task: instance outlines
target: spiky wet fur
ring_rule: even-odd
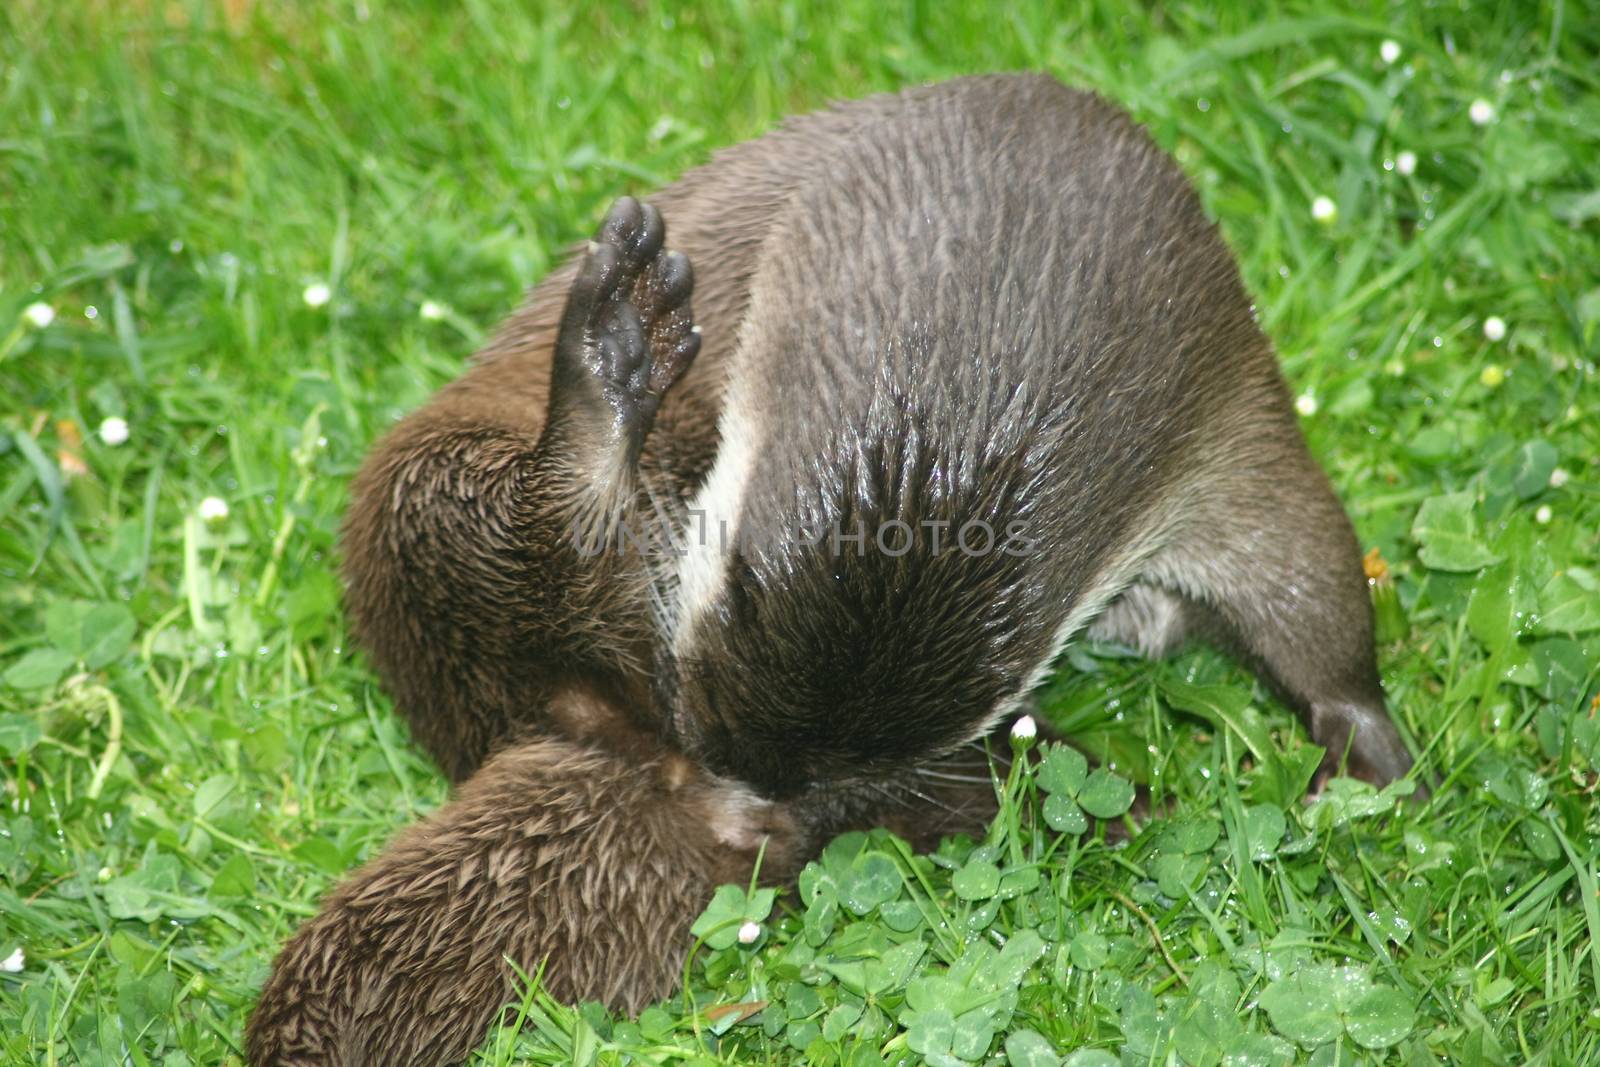
[[[345,878],[279,955],[246,1030],[247,1055],[256,1067],[376,1067],[454,1063],[464,1059],[518,988],[516,968],[539,976],[548,993],[567,1002],[596,1001],[633,1013],[674,990],[690,945],[689,928],[720,883],[786,884],[829,838],[846,829],[885,825],[927,850],[947,834],[978,831],[995,813],[995,788],[989,745],[969,745],[939,760],[889,779],[828,787],[789,805],[764,801],[738,784],[715,778],[681,755],[642,740],[629,750],[549,738],[508,745],[493,756],[429,819],[402,832],[379,856]],[[1011,756],[1002,738],[993,751],[1002,775]]]
[[[671,990],[690,943],[685,931],[719,883],[748,881],[762,842],[769,876],[793,875],[800,854],[797,830],[780,812],[736,787],[714,782],[682,757],[663,752],[639,761],[564,741],[541,740],[508,748],[489,760],[450,802],[423,823],[404,832],[375,859],[341,883],[283,950],[250,1023],[248,1051],[255,1064],[429,1064],[457,1062],[482,1041],[486,1025],[515,990],[509,958],[532,974],[544,963],[544,988],[563,1000],[593,999],[634,1012]]]
[[[528,967],[549,955],[557,993],[631,1006],[667,990],[683,932],[718,872],[746,857],[710,852],[695,794],[650,793],[651,767],[689,755],[695,781],[736,781],[777,801],[802,855],[829,831],[886,817],[906,833],[971,826],[994,807],[979,774],[914,771],[954,757],[1025,699],[1065,640],[1098,617],[1100,631],[1158,652],[1204,633],[1249,657],[1299,710],[1336,767],[1382,782],[1406,772],[1411,761],[1383,706],[1358,547],[1349,523],[1305,447],[1269,342],[1260,334],[1231,257],[1177,166],[1118,108],[1040,76],[971,78],[837,106],[735,147],[650,198],[693,266],[700,355],[661,401],[636,463],[618,464],[610,412],[551,385],[578,358],[557,337],[583,255],[547,278],[466,373],[384,438],[358,476],[344,538],[348,600],[358,636],[417,739],[462,786],[461,797],[342,886],[281,959],[251,1025],[255,1063],[358,1063],[357,1019],[437,1063],[468,1048],[504,993],[501,951]],[[737,534],[892,519],[961,521],[1023,522],[1032,554],[840,553],[779,541],[740,549]],[[656,920],[648,958],[602,923],[579,945],[555,916],[569,906],[600,909],[538,880],[542,851],[598,867],[611,913]],[[675,539],[692,504],[733,528],[735,548],[690,544],[687,556],[577,551],[572,530],[663,518]],[[653,820],[640,836],[514,836],[555,809],[593,826],[643,805]],[[609,791],[570,781],[558,744],[623,772]],[[683,884],[637,893],[628,868],[656,861],[687,872]],[[471,984],[427,964],[433,944],[479,963]],[[580,979],[613,967],[657,978],[614,991]],[[511,880],[479,885],[488,849]],[[387,957],[419,961],[403,978],[387,974]],[[364,999],[372,982],[397,999]]]

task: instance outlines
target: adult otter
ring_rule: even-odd
[[[731,149],[642,205],[619,200],[586,253],[545,280],[468,373],[392,431],[359,474],[345,540],[349,601],[359,636],[418,739],[457,781],[519,737],[559,735],[606,752],[681,750],[712,783],[740,783],[750,819],[775,802],[806,826],[826,828],[871,818],[883,787],[983,736],[1021,703],[1069,638],[1089,624],[1157,654],[1198,633],[1218,637],[1257,662],[1329,752],[1324,765],[1382,783],[1407,772],[1411,760],[1383,705],[1358,547],[1348,521],[1303,442],[1283,381],[1230,255],[1177,166],[1119,109],[1041,76],[969,78],[838,106]],[[584,544],[595,530],[649,537],[664,528],[675,535],[670,553]],[[516,945],[513,929],[479,928],[482,952]],[[681,254],[664,250],[664,217]]]

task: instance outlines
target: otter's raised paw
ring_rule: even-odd
[[[666,390],[683,374],[700,348],[700,334],[691,314],[692,269],[686,255],[664,250],[665,225],[657,209],[624,196],[614,203],[590,245],[569,294],[555,352],[557,382],[570,393],[569,402],[590,410],[568,412],[572,417],[602,419],[609,437],[635,457]]]

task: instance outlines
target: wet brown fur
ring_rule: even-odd
[[[457,1063],[467,1056],[520,987],[516,969],[540,976],[544,990],[564,1002],[595,1001],[632,1014],[676,989],[691,940],[689,929],[719,884],[786,885],[829,838],[846,829],[885,825],[926,851],[950,834],[979,832],[995,812],[994,772],[1005,773],[1011,755],[1003,737],[993,746],[973,746],[839,803],[802,805],[766,802],[641,735],[615,746],[628,727],[614,723],[606,744],[550,738],[511,744],[498,751],[431,817],[399,834],[376,858],[344,878],[281,952],[248,1024],[246,1047],[254,1067],[372,1067]],[[582,696],[552,709],[558,720],[590,724],[614,712]]]
[[[587,395],[598,328],[562,332],[570,294],[589,293],[597,255],[580,256],[544,280],[467,372],[383,439],[356,479],[344,537],[348,602],[358,636],[417,739],[461,787],[458,798],[340,886],[280,957],[250,1026],[250,1061],[265,1064],[441,1063],[466,1054],[509,992],[501,954],[545,972],[556,995],[633,1008],[670,990],[690,922],[718,880],[746,877],[755,841],[771,830],[767,875],[783,877],[832,831],[885,820],[923,844],[991,815],[994,798],[971,740],[1017,703],[1076,608],[1104,605],[1094,631],[1161,653],[1197,635],[1218,637],[1255,663],[1300,711],[1330,763],[1379,782],[1404,773],[1411,762],[1383,707],[1357,540],[1302,439],[1269,343],[1258,330],[1231,257],[1178,168],[1117,108],[1034,75],[969,79],[841,105],[730,149],[649,199],[670,225],[670,245],[692,260],[699,353],[649,421]],[[663,574],[637,553],[578,553],[572,524],[678,514],[718,460],[718,419],[732,368],[758,382],[769,455],[745,502],[746,515],[775,526],[803,506],[822,518],[1021,513],[1049,550],[1028,560],[732,555],[716,599],[687,636],[661,632]],[[734,781],[754,787],[738,848],[706,826],[706,797],[746,794]],[[645,316],[647,332],[687,323],[688,305]]]
[[[686,930],[719,884],[748,882],[760,843],[766,842],[765,870],[778,878],[793,875],[803,857],[797,829],[772,805],[758,804],[731,815],[738,798],[680,756],[663,752],[637,761],[553,738],[512,747],[494,756],[439,812],[399,835],[378,857],[342,882],[284,949],[251,1022],[249,1046],[255,1064],[391,1065],[457,1063],[483,1040],[486,1025],[516,990],[507,957],[532,974],[545,962],[544,988],[563,1001],[597,1000],[634,1013],[672,989],[691,941]],[[717,826],[738,820],[739,847],[718,837]]]

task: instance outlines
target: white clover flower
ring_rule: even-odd
[[[1553,509],[1548,505],[1542,505],[1536,510],[1535,517],[1536,523],[1543,525],[1547,524],[1553,519]]]
[[[23,312],[23,316],[32,327],[39,329],[43,329],[49,326],[54,321],[56,314],[52,306],[43,302],[36,302],[27,306]]]
[[[1318,403],[1313,393],[1307,392],[1297,397],[1294,403],[1294,407],[1299,414],[1305,417],[1309,417],[1315,415],[1318,409]]]
[[[130,429],[126,420],[116,416],[111,416],[102,421],[98,429],[97,433],[102,442],[108,446],[115,447],[127,442],[130,436]]]
[[[737,938],[740,944],[749,945],[754,943],[761,935],[761,927],[757,922],[747,921],[738,929]]]
[[[1570,478],[1569,472],[1563,468],[1557,467],[1552,470],[1548,481],[1549,487],[1558,489],[1564,487],[1568,482]]]
[[[1037,725],[1035,719],[1030,715],[1023,715],[1013,723],[1010,732],[1012,738],[1021,741],[1030,741],[1037,736]]]
[[[303,302],[309,307],[314,309],[324,307],[331,298],[331,290],[328,285],[318,282],[306,286],[302,294]]]
[[[445,318],[447,312],[445,306],[433,300],[426,300],[420,305],[419,314],[423,320],[431,322],[439,321]]]
[[[1384,64],[1391,65],[1398,61],[1402,53],[1401,44],[1391,39],[1386,39],[1380,43],[1379,54]]]
[[[1398,153],[1395,159],[1395,169],[1403,176],[1410,176],[1415,173],[1418,162],[1418,157],[1413,151],[1405,150]]]
[[[1329,224],[1336,219],[1338,210],[1336,203],[1328,196],[1317,196],[1313,201],[1311,207],[1311,213],[1314,220],[1320,223]]]
[[[1470,121],[1477,126],[1485,126],[1494,121],[1496,114],[1494,107],[1490,102],[1482,98],[1477,98],[1471,104],[1468,112]]]
[[[1505,337],[1507,330],[1506,322],[1500,316],[1490,316],[1484,320],[1482,328],[1484,336],[1491,342],[1498,342]]]
[[[23,970],[25,962],[23,948],[19,947],[4,960],[0,960],[0,972],[13,973],[18,973]]]
[[[229,514],[229,507],[226,501],[216,496],[208,496],[201,501],[197,509],[198,516],[205,522],[211,524],[221,523],[227,519]]]

